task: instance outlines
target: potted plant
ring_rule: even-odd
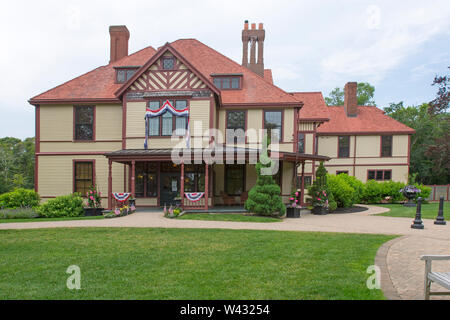
[[[413,200],[415,199],[417,194],[421,192],[422,191],[413,185],[409,185],[398,191],[401,192],[408,200],[405,204],[404,202],[404,206],[409,207],[415,207],[416,205]]]
[[[291,192],[290,203],[286,208],[286,217],[289,218],[300,218],[300,206],[298,203],[299,196],[299,192],[294,190],[294,191]]]
[[[86,194],[87,198],[87,205],[84,209],[85,216],[94,216],[101,215],[103,210],[101,206],[101,194],[98,190],[96,185],[93,185]]]
[[[312,202],[313,208],[312,213],[314,214],[321,215],[325,215],[329,213],[329,207],[328,198],[326,190],[322,189],[323,190],[316,191],[316,192],[312,197]]]

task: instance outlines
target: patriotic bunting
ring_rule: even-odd
[[[115,199],[120,202],[125,202],[131,195],[131,193],[117,193],[113,192],[112,194]]]
[[[194,193],[185,193],[186,198],[190,201],[195,202],[199,201],[204,195],[204,192],[198,192]]]

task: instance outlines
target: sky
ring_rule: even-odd
[[[263,23],[266,34],[264,49],[265,68],[272,69],[275,84],[286,91],[321,91],[325,97],[334,87],[343,87],[347,81],[368,82],[375,86],[375,102],[381,109],[393,102],[404,101],[404,105],[415,105],[432,100],[438,88],[430,86],[436,74],[449,74],[450,58],[450,0],[410,1],[365,1],[361,0],[317,1],[270,1],[266,0],[250,1],[218,1],[212,0],[166,1],[113,1],[36,1],[11,0],[2,2],[0,13],[0,29],[2,33],[0,51],[0,137],[11,136],[22,138],[34,136],[34,107],[27,102],[32,97],[102,65],[109,64],[109,25],[126,25],[130,31],[129,52],[135,52],[149,45],[157,48],[168,42],[183,38],[196,38],[239,63],[243,60],[241,33],[245,19],[252,23]]]

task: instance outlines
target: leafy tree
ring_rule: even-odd
[[[432,84],[433,86],[436,85],[438,86],[438,91],[435,99],[430,102],[430,107],[429,112],[432,114],[437,114],[441,113],[446,112],[450,106],[450,76],[436,76]]]
[[[369,105],[373,106],[377,104],[375,104],[374,97],[375,87],[366,82],[362,83],[357,83],[357,95],[358,105]],[[330,92],[329,97],[326,97],[325,100],[326,104],[330,106],[330,105],[339,106],[344,105],[344,100],[345,94],[343,89],[336,87]]]

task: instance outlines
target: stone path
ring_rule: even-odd
[[[450,223],[445,226],[438,226],[433,224],[433,220],[424,219],[425,230],[410,229],[413,218],[400,218],[380,216],[375,215],[389,210],[385,208],[372,206],[368,206],[369,210],[360,213],[334,214],[319,216],[305,214],[299,219],[285,219],[281,222],[269,223],[234,222],[190,220],[166,219],[161,212],[138,212],[126,217],[100,220],[82,220],[43,222],[5,223],[0,224],[0,229],[25,229],[71,227],[146,227],[169,228],[204,228],[237,229],[294,231],[309,231],[399,235],[403,237],[394,240],[387,248],[380,249],[376,260],[385,262],[380,264],[384,277],[389,279],[382,279],[382,284],[390,283],[394,294],[391,294],[385,290],[386,285],[382,285],[387,298],[416,299],[423,299],[424,263],[419,257],[424,254],[450,254]],[[433,262],[433,270],[450,272],[450,261]],[[432,290],[446,291],[442,288],[438,289],[434,284]],[[434,296],[430,299],[442,299]],[[450,299],[449,295],[441,298]]]

